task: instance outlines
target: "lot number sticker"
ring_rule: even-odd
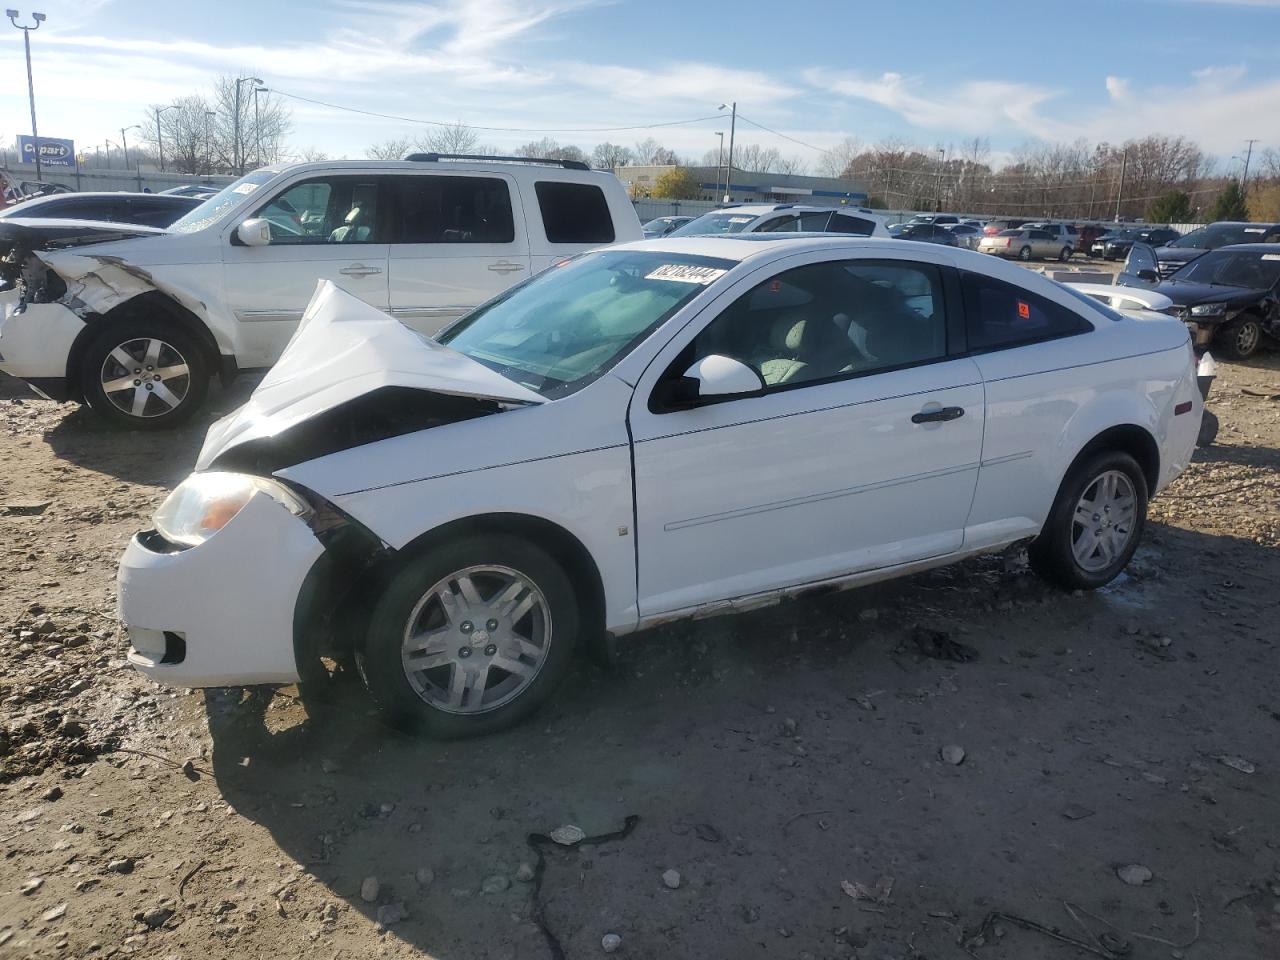
[[[724,275],[727,271],[723,269],[692,265],[670,264],[663,264],[646,275],[645,280],[660,280],[703,285],[707,285]]]

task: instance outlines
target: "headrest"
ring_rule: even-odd
[[[789,351],[794,354],[800,350],[804,337],[807,321],[803,318],[798,319],[793,316],[784,316],[774,321],[770,334],[770,341],[772,349]]]
[[[348,224],[354,224],[359,220],[361,213],[361,208],[357,206],[351,208],[349,212],[346,216],[344,222]]]

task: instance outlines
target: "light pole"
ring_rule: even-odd
[[[1119,223],[1121,219],[1121,208],[1127,165],[1127,146],[1122,153],[1122,159],[1115,211],[1115,222]]]
[[[6,13],[13,26],[23,31],[27,73],[32,131],[36,168],[36,179],[39,183],[42,179],[42,163],[36,116],[31,60],[30,33],[38,29],[41,23],[47,19],[43,13],[32,12],[33,26],[23,26],[16,21],[20,11],[13,9],[7,9]]]
[[[206,147],[206,175],[212,175],[211,151],[210,118],[216,116],[216,111],[206,110],[204,119]]]
[[[161,115],[169,110],[174,109],[177,105],[170,105],[168,106],[155,108],[155,116],[159,165],[161,173],[165,171],[163,150],[161,120]]]
[[[241,126],[240,118],[241,110],[241,85],[246,82],[253,82],[261,86],[264,82],[259,78],[251,77],[236,78],[235,85],[234,108],[235,106],[234,119],[233,164],[238,175],[243,176],[244,172],[244,166],[243,153],[240,142]]]
[[[1241,184],[1241,192],[1243,196],[1247,197],[1247,179],[1253,146],[1257,141],[1257,139],[1246,140],[1248,147],[1244,162],[1243,174]]]
[[[723,202],[726,203],[730,202],[732,171],[732,164],[736,127],[736,101],[729,104],[722,103],[718,109],[723,111],[728,106],[731,110],[731,119],[730,142],[726,166],[725,191]]]
[[[140,125],[131,125],[120,129],[122,140],[122,147],[124,158],[124,166],[126,170],[129,168],[129,163],[127,149],[127,139],[126,134],[128,130],[138,129],[142,129]]]
[[[942,206],[942,176],[945,163],[945,157],[946,153],[945,148],[937,147],[937,152],[939,156],[936,179],[935,194],[935,212],[941,212]]]
[[[720,176],[722,171],[724,158],[724,131],[716,131],[715,133],[719,139],[719,144],[717,156],[717,171],[716,194],[720,196]]]

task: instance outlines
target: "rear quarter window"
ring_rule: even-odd
[[[1009,283],[978,274],[965,272],[963,279],[967,340],[969,348],[973,353],[1002,349],[1090,332],[1092,326],[1085,318],[1068,308]]]
[[[534,185],[547,240],[553,243],[611,243],[615,238],[613,221],[603,190],[594,184],[540,181]]]

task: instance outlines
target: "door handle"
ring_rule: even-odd
[[[960,407],[951,406],[922,411],[913,415],[911,419],[913,423],[918,424],[933,422],[944,422],[954,420],[963,416],[965,411]]]
[[[341,269],[338,272],[343,275],[350,276],[361,277],[380,274],[383,272],[381,268],[368,266],[358,263]]]
[[[502,273],[508,273],[524,270],[524,265],[503,260],[490,264],[487,269],[493,272]]]

